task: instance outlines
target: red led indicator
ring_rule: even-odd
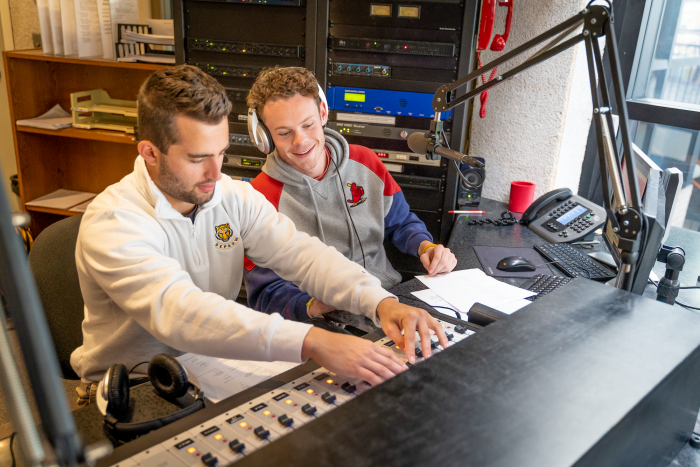
[[[377,153],[378,157],[385,158],[389,157],[388,156],[388,153],[383,152],[379,152]]]

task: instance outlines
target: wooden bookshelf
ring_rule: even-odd
[[[132,171],[137,151],[134,135],[114,131],[77,129],[47,130],[15,125],[12,126],[18,172],[21,203],[32,217],[32,230],[35,235],[52,223],[62,218],[78,214],[67,210],[40,208],[24,204],[61,188],[98,193]],[[84,59],[46,55],[39,49],[3,52],[11,119],[14,122],[39,116],[58,104],[69,112],[71,93],[104,88],[113,98],[135,100],[140,86],[153,71],[161,69],[162,65],[118,62],[101,59]]]

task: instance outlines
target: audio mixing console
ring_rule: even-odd
[[[333,373],[310,362],[316,369],[312,371],[279,383],[276,388],[229,409],[225,408],[225,401],[210,408],[224,407],[218,414],[205,421],[190,426],[177,434],[134,453],[134,448],[139,446],[140,439],[117,449],[114,454],[100,464],[118,467],[212,467],[234,463],[249,454],[267,446],[283,436],[323,416],[337,407],[353,400],[372,388],[370,384],[359,379],[344,377]],[[441,314],[437,321],[443,326],[449,341],[449,347],[474,334],[480,327]],[[405,354],[397,348],[394,342],[379,330],[365,337],[375,340],[375,345],[382,346],[390,350],[406,363]],[[445,350],[438,343],[435,333],[431,330],[431,349],[435,353]],[[416,332],[416,366],[424,360],[421,349],[419,337]],[[194,417],[189,417],[177,423],[186,422]]]

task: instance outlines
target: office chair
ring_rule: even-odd
[[[80,379],[70,366],[70,354],[82,344],[82,330],[81,326],[84,316],[84,303],[80,289],[75,259],[75,251],[82,214],[63,219],[46,228],[35,240],[28,258],[36,283],[58,359],[65,379]]]

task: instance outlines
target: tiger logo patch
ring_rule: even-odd
[[[222,250],[227,250],[232,248],[239,242],[240,238],[235,236],[234,236],[229,224],[227,223],[221,225],[215,226],[215,240],[216,238],[215,248]]]

